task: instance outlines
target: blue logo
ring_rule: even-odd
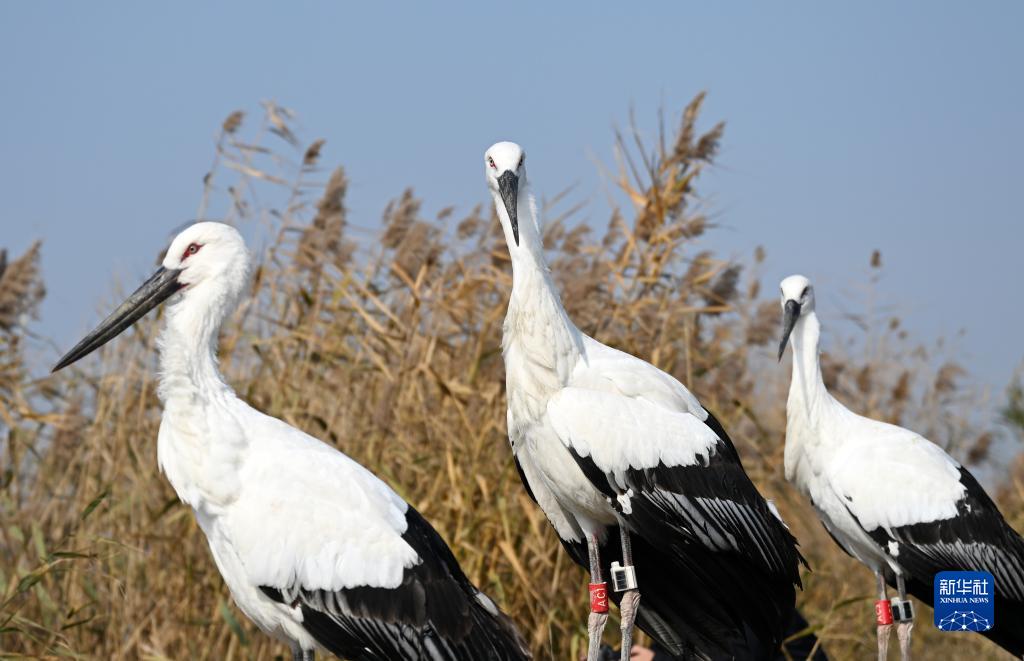
[[[992,628],[995,621],[994,607],[995,589],[993,576],[990,572],[958,571],[945,571],[934,575],[934,625],[942,631],[964,631],[983,632]]]

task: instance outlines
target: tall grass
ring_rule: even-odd
[[[323,140],[302,146],[288,110],[267,102],[257,123],[236,112],[225,120],[197,214],[239,224],[261,247],[251,293],[225,327],[221,341],[222,369],[239,394],[253,405],[331,443],[369,467],[426,515],[453,548],[468,575],[515,617],[539,658],[575,659],[586,645],[584,575],[567,558],[538,508],[529,500],[516,477],[506,440],[500,329],[511,284],[507,250],[489,206],[425,217],[417,194],[407,189],[385,209],[379,234],[360,237],[348,220],[345,171],[321,166]],[[285,648],[260,634],[235,610],[192,515],[157,471],[155,446],[160,409],[155,393],[155,335],[160,321],[155,314],[92,358],[55,377],[32,378],[22,360],[23,321],[42,297],[37,247],[5,268],[0,282],[0,648],[6,655],[173,659],[270,658],[286,654]],[[805,575],[800,605],[834,658],[867,658],[874,648],[871,608],[872,576],[833,545],[807,504],[784,483],[781,466],[787,369],[774,363],[780,310],[773,294],[758,291],[763,249],[753,250],[747,264],[730,263],[697,246],[714,224],[703,213],[695,183],[714,158],[724,126],[698,130],[701,95],[652,144],[631,127],[615,136],[617,160],[609,175],[629,202],[599,228],[575,221],[567,195],[543,203],[549,258],[570,313],[587,334],[653,362],[688,384],[731,432],[748,471],[765,495],[776,500],[815,571]],[[972,429],[961,412],[971,399],[956,368],[922,352],[887,318],[879,330],[833,352],[825,373],[839,396],[872,415],[912,425],[980,461],[986,456],[985,431]],[[997,648],[979,638],[935,633],[923,608],[914,644],[921,658],[997,658]],[[1018,529],[1024,528],[1023,467],[1001,496],[1004,511]]]

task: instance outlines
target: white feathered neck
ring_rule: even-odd
[[[218,368],[216,349],[220,327],[224,319],[235,307],[234,297],[218,281],[209,281],[183,293],[179,299],[167,307],[166,324],[159,338],[160,368],[158,393],[164,407],[158,443],[158,462],[181,500],[199,510],[204,508],[212,513],[233,501],[240,489],[238,474],[249,441],[237,417],[248,410],[222,378]]]
[[[819,345],[821,325],[813,310],[798,319],[791,335],[791,344],[793,356],[792,376],[787,405],[787,410],[790,416],[796,415],[809,423],[813,423],[821,413],[823,407],[828,405],[831,399],[823,380],[820,364]]]
[[[542,413],[548,397],[566,385],[575,366],[584,355],[583,335],[572,322],[565,310],[544,258],[543,244],[532,196],[529,196],[529,203],[520,215],[520,245],[509,244],[513,270],[513,284],[503,330],[503,350],[510,410],[536,420]],[[504,213],[503,205],[498,204],[499,214]]]
[[[159,395],[165,405],[173,398],[190,398],[207,393],[230,390],[219,373],[216,349],[220,328],[224,318],[235,308],[235,301],[213,283],[207,282],[190,291],[183,292],[178,300],[166,307],[166,321],[158,341],[160,366],[159,381]]]

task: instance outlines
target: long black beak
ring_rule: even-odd
[[[83,339],[73,348],[52,368],[53,373],[81,359],[105,344],[128,328],[148,312],[184,286],[176,280],[181,271],[176,269],[171,270],[161,267],[123,303],[96,328]]]
[[[795,325],[801,314],[801,306],[796,300],[787,300],[784,306],[783,335],[779,347],[778,358],[780,362],[784,353],[788,340]]]
[[[517,212],[518,192],[518,177],[512,170],[507,170],[498,177],[499,190],[509,217],[516,245],[519,246],[519,238]]]

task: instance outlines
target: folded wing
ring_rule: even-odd
[[[653,576],[651,566],[641,581],[642,607],[657,605],[648,618],[663,627],[686,628],[692,639],[710,635],[715,641],[704,640],[704,650],[719,642],[730,654],[740,649],[772,650],[792,613],[801,559],[792,535],[746,475],[731,442],[720,425],[677,380],[648,364],[615,350],[588,344],[587,361],[576,369],[568,386],[551,398],[546,409],[550,424],[591,483],[609,499],[632,534],[643,539],[643,547],[658,556],[664,577]],[[677,589],[690,596],[690,604],[670,593]],[[701,595],[730,595],[698,604]],[[637,559],[638,578],[645,570]]]
[[[244,483],[254,485],[233,507],[227,519],[236,548],[251,583],[270,599],[301,611],[302,626],[325,648],[345,659],[521,659],[529,657],[511,622],[467,579],[445,542],[422,516],[376,477],[347,457],[316,440],[302,435],[254,449],[242,470],[249,473]],[[283,424],[277,433],[302,434]],[[282,463],[280,453],[287,453],[290,461]]]

